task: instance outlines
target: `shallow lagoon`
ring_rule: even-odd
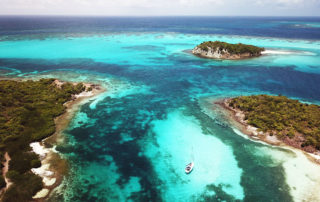
[[[302,155],[286,150],[251,141],[240,135],[222,117],[212,103],[214,99],[232,96],[262,93],[280,94],[317,104],[320,100],[320,58],[320,40],[272,38],[267,35],[256,37],[229,35],[156,32],[128,32],[123,33],[83,34],[78,36],[62,35],[46,37],[40,39],[20,36],[18,40],[4,40],[0,42],[0,74],[4,76],[32,78],[54,77],[66,80],[92,82],[99,83],[109,90],[83,105],[65,132],[66,141],[61,147],[60,153],[70,161],[70,173],[52,195],[50,201],[151,201],[204,201],[208,200],[283,201],[301,200],[308,197],[306,192],[302,187],[313,187],[317,185],[315,173],[320,171]],[[271,52],[259,58],[240,61],[218,61],[199,58],[188,53],[195,45],[206,40],[223,40],[229,42],[240,42],[263,46]],[[196,161],[194,171],[189,175],[185,175],[184,166],[192,160]],[[297,170],[299,162],[304,162],[305,168]],[[297,183],[297,175],[301,184]]]

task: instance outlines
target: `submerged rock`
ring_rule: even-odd
[[[208,42],[204,42],[197,46],[192,50],[192,53],[198,56],[203,57],[215,59],[226,59],[233,60],[242,59],[261,56],[261,52],[264,51],[264,48],[257,47],[257,46],[241,44],[242,43],[236,44],[231,44],[224,42],[217,41],[211,42],[213,41],[206,41]]]

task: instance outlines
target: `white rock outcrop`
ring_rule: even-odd
[[[220,50],[220,48],[219,47],[215,49],[211,48],[212,47],[207,47],[207,50],[201,49],[201,48],[197,46],[192,51],[192,53],[198,56],[207,58],[218,59],[228,59],[232,60],[241,59],[247,58],[260,56],[262,54],[241,53],[243,54],[231,54],[225,49]]]

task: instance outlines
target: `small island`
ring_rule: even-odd
[[[235,60],[244,59],[261,56],[261,52],[265,50],[266,49],[262,48],[256,46],[243,44],[239,43],[240,44],[232,44],[224,42],[218,41],[208,41],[202,43],[194,48],[192,51],[193,54],[201,57],[215,59],[222,59]]]
[[[41,79],[38,81],[32,81],[0,80],[0,156],[2,164],[0,179],[0,201],[30,201],[40,190],[44,190],[41,195],[44,197],[47,192],[56,186],[55,179],[49,184],[36,173],[33,170],[42,166],[42,159],[32,150],[31,145],[44,139],[55,133],[56,129],[56,118],[66,112],[67,107],[72,106],[65,103],[73,103],[80,97],[87,97],[93,95],[101,90],[98,86],[92,84],[74,83],[64,82],[54,79]]]
[[[222,106],[232,112],[232,119],[242,124],[244,133],[256,139],[260,139],[272,144],[277,144],[284,143],[290,146],[301,149],[312,154],[319,154],[320,146],[320,106],[313,104],[308,104],[302,103],[297,100],[290,99],[284,96],[258,95],[253,95],[251,96],[243,96],[227,99],[220,103]]]

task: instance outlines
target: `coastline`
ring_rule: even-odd
[[[9,169],[9,163],[11,159],[9,155],[8,156],[8,152],[6,152],[4,156],[5,160],[5,162],[2,162],[3,167],[2,170],[2,175],[6,183],[6,187],[4,187],[4,188],[0,190],[0,195],[2,195],[12,184],[12,183],[6,176],[7,173]]]
[[[69,124],[72,118],[79,109],[82,104],[86,103],[89,99],[94,97],[106,91],[106,90],[99,85],[87,83],[83,83],[86,89],[80,93],[72,96],[72,100],[69,101],[63,104],[66,108],[64,113],[54,119],[55,125],[55,132],[50,136],[44,139],[39,142],[34,142],[30,144],[32,151],[40,156],[41,166],[42,167],[30,169],[33,173],[41,177],[44,185],[42,189],[37,193],[33,196],[33,200],[38,201],[45,201],[49,196],[53,189],[60,185],[63,179],[63,176],[67,174],[68,168],[68,162],[60,156],[58,152],[55,150],[55,146],[59,143],[63,142],[63,131]],[[66,82],[55,79],[54,83],[59,87]],[[68,82],[74,85],[79,84],[76,82]],[[91,92],[86,90],[92,88]]]
[[[260,141],[273,146],[277,146],[286,149],[294,150],[298,150],[302,152],[309,160],[318,165],[320,165],[320,157],[319,150],[317,153],[313,152],[309,152],[302,149],[295,144],[287,144],[289,143],[278,139],[275,135],[272,136],[268,134],[261,131],[258,131],[258,128],[252,126],[247,123],[244,119],[244,114],[242,111],[229,107],[228,103],[230,100],[230,98],[226,98],[224,99],[218,100],[213,103],[219,106],[223,109],[224,115],[231,124],[233,125],[249,138],[253,140]]]
[[[244,61],[258,58],[263,57],[268,55],[269,54],[262,53],[261,55],[252,57],[253,56],[244,56],[241,58],[216,58],[208,56],[207,56],[200,54],[193,53],[193,49],[188,49],[183,51],[183,52],[190,54],[199,58],[206,59],[208,59],[218,61]]]
[[[208,56],[201,54],[199,54],[191,52],[191,54],[200,58],[207,59],[217,60],[220,61],[218,60],[224,61],[222,60],[238,61],[247,60],[261,57],[266,55],[267,54],[262,54],[258,56],[254,56],[240,55],[229,57],[214,57]]]
[[[216,40],[218,41],[205,41],[193,48],[192,52],[194,55],[206,58],[214,59],[227,60],[239,60],[253,58],[263,55],[260,53],[266,49],[259,47],[252,45],[244,44],[240,43],[236,44],[220,41]]]

